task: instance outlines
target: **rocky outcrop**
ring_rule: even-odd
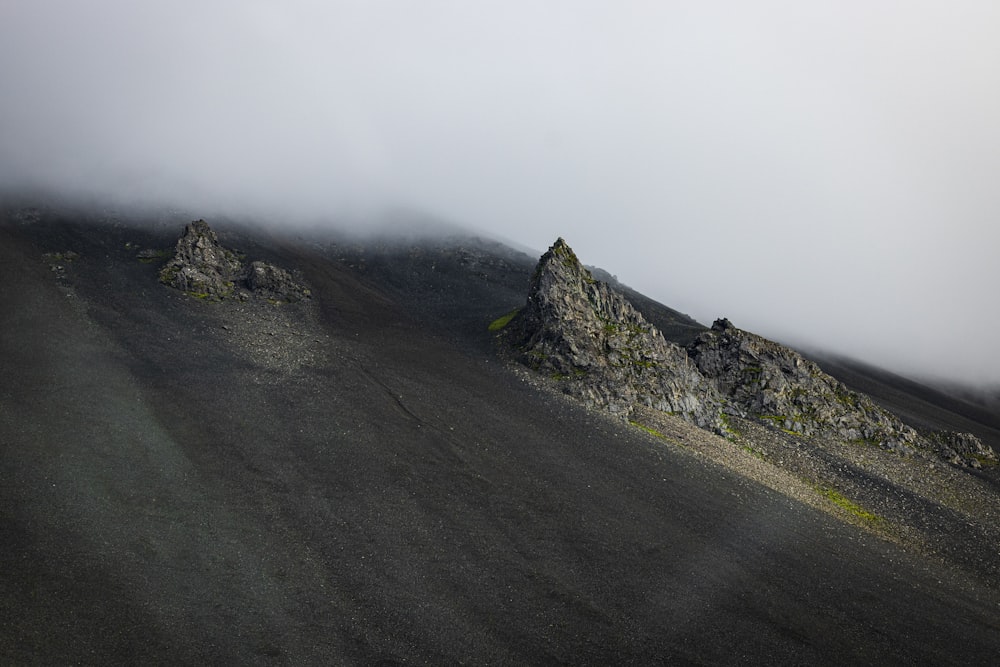
[[[232,296],[237,282],[242,279],[245,272],[241,259],[233,252],[221,246],[215,233],[204,220],[197,220],[187,225],[181,238],[177,241],[175,255],[163,268],[160,273],[161,282],[177,289],[199,296],[220,299]]]
[[[985,465],[997,465],[998,457],[992,448],[982,442],[978,437],[971,433],[943,432],[930,432],[926,436],[935,452],[940,457],[955,465],[967,466],[979,469]]]
[[[297,281],[289,271],[261,261],[254,261],[250,265],[245,278],[246,287],[255,294],[273,300],[294,302],[310,296],[310,291]]]
[[[848,441],[869,443],[899,454],[912,454],[919,450],[934,454],[956,465],[979,467],[985,462],[996,461],[996,455],[973,435],[941,432],[922,435],[864,394],[853,391],[790,348],[737,328],[724,318],[716,321],[710,330],[701,334],[688,349],[688,353],[700,371],[728,401],[726,409],[730,414],[754,418],[788,432],[803,435],[823,434],[836,436]]]
[[[523,363],[563,383],[565,392],[581,398],[591,405],[605,407],[615,413],[626,415],[639,405],[677,414],[703,427],[721,430],[720,400],[716,391],[699,373],[682,348],[668,341],[624,298],[593,277],[563,240],[559,239],[539,260],[530,284],[527,303],[505,327],[502,336]]]
[[[795,436],[833,436],[842,440],[873,445],[898,454],[935,455],[957,465],[976,467],[998,461],[994,452],[971,434],[941,433],[921,434],[863,394],[853,391],[790,348],[738,328],[721,318],[685,349],[667,340],[620,292],[593,277],[561,237],[539,260],[531,281],[526,305],[514,314],[499,318],[491,326],[522,363],[560,383],[566,393],[625,417],[640,407],[676,414],[702,427],[722,433],[727,431],[726,415],[752,419]]]
[[[751,416],[791,432],[806,435],[832,432],[847,440],[866,441],[900,453],[911,453],[920,440],[917,432],[867,397],[851,390],[791,349],[735,327],[726,319],[716,320],[710,330],[701,334],[688,349],[691,358],[699,369],[729,401],[729,410],[741,416]]]
[[[197,220],[187,225],[182,236],[177,242],[174,257],[160,270],[160,282],[200,298],[219,300],[236,297],[244,300],[255,296],[279,302],[294,302],[310,296],[309,290],[287,270],[261,261],[254,261],[247,266],[241,256],[221,245],[216,234],[204,220]]]

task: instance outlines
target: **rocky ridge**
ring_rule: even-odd
[[[924,435],[932,450],[940,457],[956,465],[965,465],[975,468],[981,468],[983,464],[992,465],[998,463],[998,456],[991,447],[983,443],[976,435],[967,432],[933,431]]]
[[[729,399],[731,408],[739,416],[750,416],[767,421],[789,432],[806,435],[832,431],[847,440],[863,440],[900,453],[912,453],[919,439],[918,433],[864,395],[854,392],[791,349],[735,327],[725,318],[715,322],[710,330],[700,335],[687,350],[701,373],[713,381],[718,390]]]
[[[626,299],[593,276],[579,261],[572,249],[560,238],[540,259],[531,281],[527,303],[505,326],[502,334],[523,363],[550,376],[561,383],[565,392],[583,399],[588,404],[602,406],[614,413],[627,416],[637,404],[676,414],[702,427],[722,430],[721,397],[694,365],[683,348],[666,340]]]
[[[717,320],[711,329],[702,333],[685,349],[668,341],[620,293],[592,276],[561,237],[540,259],[530,284],[527,304],[504,325],[503,318],[495,323],[507,345],[521,362],[559,382],[566,393],[627,418],[638,408],[676,414],[699,426],[726,434],[729,417],[748,418],[793,436],[832,436],[844,441],[875,446],[897,454],[941,458],[953,464],[977,468],[998,462],[995,452],[969,433],[920,433],[863,394],[851,390],[792,349],[735,327],[726,319]]]
[[[923,435],[863,394],[852,390],[791,349],[752,333],[739,329],[726,319],[719,319],[688,347],[688,353],[700,371],[728,401],[726,409],[730,415],[753,418],[795,435],[821,435],[834,436],[845,441],[873,445],[897,454],[934,454],[956,465],[979,468],[984,463],[997,462],[996,454],[973,434],[936,432]]]
[[[254,296],[277,302],[294,302],[310,297],[310,291],[289,271],[262,261],[253,261],[247,265],[244,258],[235,252],[222,246],[217,235],[204,220],[197,220],[186,225],[183,235],[177,241],[174,255],[160,271],[160,282],[200,298],[215,300],[234,298],[246,300]]]

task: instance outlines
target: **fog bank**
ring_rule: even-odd
[[[586,263],[605,267],[624,282],[704,322],[725,315],[743,329],[848,354],[905,374],[1000,383],[1000,359],[992,353],[997,311],[1000,192],[992,182],[1000,171],[1000,6],[987,2],[790,2],[287,2],[0,2],[0,186],[39,186],[269,220],[276,224],[350,223],[360,227],[406,209],[507,237],[540,252],[562,235]]]

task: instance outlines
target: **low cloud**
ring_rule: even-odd
[[[709,6],[665,3],[234,2],[212,3],[50,2],[0,3],[0,184],[99,193],[291,223],[376,219],[384,211],[410,208],[544,249],[557,236],[565,236],[584,261],[604,267],[638,289],[707,323],[719,315],[766,335],[853,355],[907,374],[1000,383],[1000,360],[990,353],[999,318],[993,297],[1000,269],[992,254],[1000,244],[1000,195],[992,181],[1000,169],[998,10],[992,2],[940,7],[927,3],[726,3]]]

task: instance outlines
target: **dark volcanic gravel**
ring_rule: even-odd
[[[313,293],[312,301],[275,307],[263,301],[210,303],[182,295],[156,282],[157,264],[138,261],[137,249],[170,247],[173,239],[157,231],[39,224],[0,226],[0,364],[0,661],[9,664],[644,664],[668,662],[711,664],[985,664],[1000,654],[1000,596],[972,575],[878,537],[678,446],[587,411],[526,381],[477,344],[463,345],[412,317],[399,295],[318,251],[277,243],[270,261],[302,271]],[[80,255],[57,271],[43,254],[69,250]]]

